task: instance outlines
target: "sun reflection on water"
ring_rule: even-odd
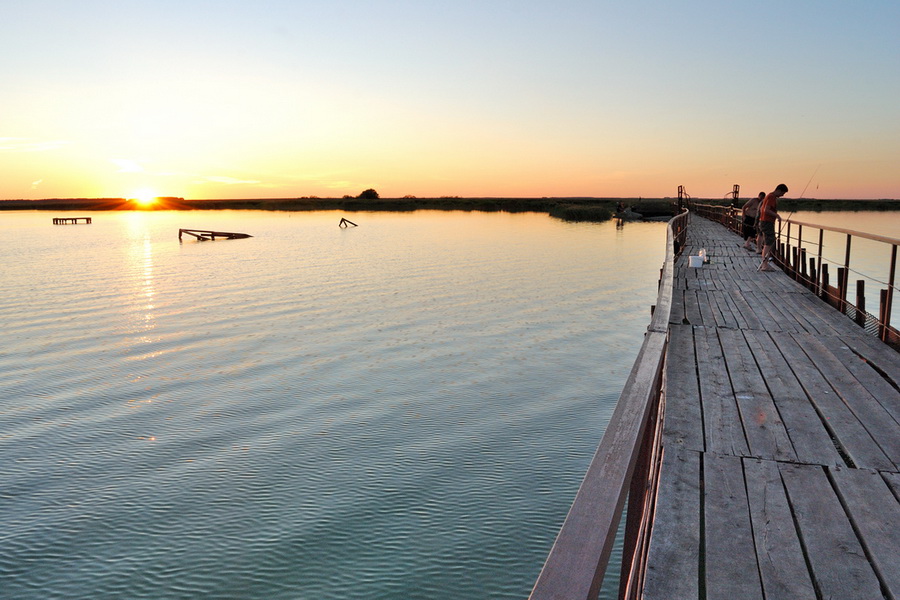
[[[148,221],[140,214],[127,215],[126,221],[132,242],[128,248],[128,262],[127,266],[134,303],[131,313],[133,317],[130,324],[135,335],[134,345],[150,344],[159,340],[148,335],[156,328],[156,267],[154,257],[154,246]]]

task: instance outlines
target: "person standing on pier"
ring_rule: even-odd
[[[764,237],[764,245],[762,255],[762,262],[758,270],[763,271],[771,271],[776,270],[768,265],[769,260],[773,255],[776,238],[775,231],[775,221],[780,219],[777,209],[777,200],[782,197],[788,192],[788,188],[785,184],[781,183],[763,199],[759,209],[759,223],[760,231]]]
[[[742,224],[742,231],[745,241],[742,247],[748,250],[753,251],[751,239],[757,242],[757,229],[756,225],[760,204],[767,194],[760,192],[757,198],[752,198],[745,203],[742,208],[743,221]]]

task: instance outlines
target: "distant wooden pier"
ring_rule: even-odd
[[[194,237],[200,241],[204,241],[215,240],[216,238],[229,239],[243,239],[253,237],[249,234],[243,233],[213,231],[209,230],[189,229],[179,229],[178,237],[181,242],[183,234],[186,234]]]
[[[900,354],[863,327],[822,300],[823,290],[782,272],[758,272],[759,256],[741,248],[741,239],[721,225],[693,215],[682,241],[684,254],[677,256],[679,232],[670,231],[669,251],[662,274],[659,299],[640,354],[581,487],[532,592],[531,599],[595,599],[605,573],[626,498],[628,506],[619,597],[652,600],[738,600],[807,599],[878,600],[900,596]],[[688,258],[704,247],[711,263],[691,269]],[[781,247],[779,265],[791,273],[791,254]],[[890,330],[889,315],[879,331]]]
[[[90,217],[70,217],[68,218],[53,218],[53,224],[57,225],[60,224],[76,224],[80,223],[91,224],[93,219]]]

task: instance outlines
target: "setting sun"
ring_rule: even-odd
[[[152,206],[157,201],[157,196],[154,191],[147,189],[142,189],[134,192],[131,197],[139,206],[144,207]]]

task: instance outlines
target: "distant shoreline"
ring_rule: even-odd
[[[674,214],[677,198],[482,198],[445,197],[435,198],[286,198],[186,200],[182,198],[162,197],[152,207],[140,207],[134,201],[123,198],[48,199],[36,200],[0,200],[0,210],[93,211],[124,210],[246,210],[301,211],[336,210],[352,212],[378,211],[401,212],[424,210],[503,212],[542,212],[567,221],[606,221],[613,217],[620,204],[645,217],[658,217]],[[869,200],[787,199],[780,200],[780,209],[790,211],[900,211],[900,200],[889,199]],[[692,198],[696,202],[728,206],[732,199],[704,199]],[[738,199],[736,206],[741,205],[747,199]]]

